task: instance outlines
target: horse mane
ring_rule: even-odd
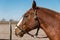
[[[54,11],[54,10],[42,7],[36,7],[36,9],[39,9],[45,12],[56,13],[60,13],[60,12]]]

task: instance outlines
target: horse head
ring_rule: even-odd
[[[39,27],[43,29],[49,38],[49,39],[54,40],[55,40],[59,39],[60,40],[60,15],[59,13],[52,10],[46,8],[38,7],[36,6],[36,2],[34,0],[33,3],[32,8],[27,11],[18,23],[16,28],[15,29],[15,34],[18,36],[23,37],[24,34],[28,33],[29,35],[29,31],[30,31],[37,28],[38,23],[39,25]],[[39,19],[38,20],[38,21],[35,20]]]
[[[18,36],[23,37],[23,36],[25,33],[37,28],[37,26],[38,22],[34,19],[36,19],[36,15],[33,14],[37,12],[36,10],[38,10],[36,4],[36,2],[34,0],[33,3],[32,7],[29,11],[24,14],[24,15],[18,23],[16,28],[15,29],[15,34]]]

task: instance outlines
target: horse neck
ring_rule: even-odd
[[[60,24],[59,23],[60,22],[59,19],[57,20],[57,19],[55,15],[57,15],[57,14],[55,14],[51,11],[50,12],[47,12],[47,10],[45,12],[41,8],[40,10],[39,9],[37,13],[38,14],[38,17],[41,22],[41,28],[44,30],[48,37],[50,38],[51,40],[60,40],[59,37],[60,37],[60,35],[59,36],[57,34],[59,34],[60,32],[59,30],[60,30],[60,27],[59,26]],[[50,12],[51,12],[51,13]],[[57,33],[56,32],[57,32]],[[58,33],[59,32],[59,33]]]

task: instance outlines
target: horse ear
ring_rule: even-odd
[[[32,7],[34,10],[36,8],[36,4],[35,0],[33,0]]]

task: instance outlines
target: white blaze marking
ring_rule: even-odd
[[[18,23],[17,25],[18,27],[21,23],[23,19],[23,16]]]

